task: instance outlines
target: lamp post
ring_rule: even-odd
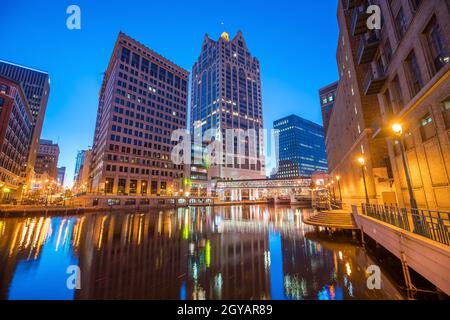
[[[366,202],[368,204],[370,204],[367,188],[365,174],[365,168],[364,170],[365,164],[365,158],[362,156],[361,155],[358,159],[358,161],[361,166],[361,168],[363,180],[365,192]]]
[[[417,203],[412,189],[412,185],[409,173],[408,164],[406,158],[405,150],[402,135],[403,137],[403,129],[401,124],[397,123],[395,123],[392,127],[392,129],[399,144],[401,152],[402,161],[408,189],[408,191],[410,199],[410,203],[412,211],[417,209]]]
[[[336,178],[338,185],[339,193],[340,201],[342,204],[342,196],[341,191],[340,180],[340,176],[338,175],[337,174]]]

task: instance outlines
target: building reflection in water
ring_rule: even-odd
[[[389,299],[401,298],[395,284],[383,277],[383,290],[369,290],[366,286],[366,268],[374,263],[364,250],[348,242],[324,240],[317,237],[311,228],[301,223],[302,209],[259,206],[236,206],[208,208],[184,208],[144,213],[122,214],[92,214],[76,217],[52,217],[12,218],[0,219],[0,299],[54,298],[65,299],[346,299]],[[69,265],[79,265],[81,272],[81,290],[72,291],[66,288],[67,275],[66,270]]]

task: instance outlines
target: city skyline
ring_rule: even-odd
[[[328,50],[321,50],[322,45],[334,47],[337,41],[336,0],[317,5],[291,3],[294,8],[293,13],[287,15],[282,11],[283,3],[274,8],[264,5],[258,8],[259,18],[244,18],[242,13],[218,13],[212,8],[204,10],[205,18],[201,23],[197,22],[181,31],[170,24],[165,14],[152,20],[155,29],[148,28],[145,10],[139,10],[139,19],[113,19],[120,13],[107,8],[106,13],[111,18],[107,24],[96,18],[105,12],[99,10],[102,6],[95,6],[80,0],[82,20],[81,30],[70,31],[65,26],[65,4],[50,7],[45,3],[35,8],[34,13],[47,17],[44,21],[27,23],[37,24],[32,28],[47,35],[35,40],[28,30],[18,27],[4,34],[0,31],[1,37],[15,45],[0,48],[0,58],[15,63],[47,71],[52,79],[52,88],[41,138],[59,140],[61,150],[60,165],[67,167],[68,176],[66,184],[71,185],[77,151],[92,145],[98,96],[102,78],[115,38],[120,30],[148,45],[189,71],[196,60],[204,34],[208,33],[213,38],[218,38],[226,29],[233,37],[239,29],[244,33],[249,46],[261,61],[261,69],[264,117],[267,129],[271,129],[272,120],[294,113],[321,125],[320,107],[317,101],[317,89],[337,79],[334,53]],[[11,6],[9,15],[1,22],[15,25],[24,20],[31,21],[28,13],[22,11],[20,6]],[[182,18],[196,9],[179,3],[171,12],[175,17]],[[323,23],[315,28],[313,34],[307,26],[320,18]],[[164,4],[153,4],[153,9],[163,12],[167,9]],[[318,50],[305,50],[301,43],[309,43]],[[80,120],[76,122],[66,122],[63,118],[72,118],[76,115]],[[37,50],[20,50],[20,46],[31,45]],[[319,66],[323,69],[317,74],[312,71]],[[278,106],[280,100],[283,104],[283,109]],[[276,45],[280,50],[271,50]],[[271,168],[267,168],[266,174],[270,173]],[[283,21],[277,18],[283,14]],[[252,7],[246,3],[243,7]],[[70,62],[77,59],[77,63]]]

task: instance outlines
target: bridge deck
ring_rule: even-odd
[[[333,228],[350,230],[354,230],[358,229],[358,228],[353,218],[352,213],[344,210],[333,210],[331,211],[323,211],[319,212],[315,215],[309,217],[305,217],[302,221],[306,224],[315,226]]]

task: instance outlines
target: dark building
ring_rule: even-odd
[[[334,106],[337,91],[339,82],[338,81],[320,89],[319,94],[321,106],[323,124],[324,128],[325,136],[327,135],[328,127],[330,119]]]
[[[323,127],[310,121],[295,115],[290,116],[274,121],[274,129],[277,130],[278,139],[276,147],[278,170],[273,176],[277,178],[310,177],[313,172],[322,171],[327,172],[328,168],[325,147]]]
[[[20,191],[20,187],[25,183],[26,169],[26,164],[31,140],[32,130],[32,118],[29,106],[23,90],[19,82],[0,76],[0,196],[1,200],[15,198]]]
[[[184,166],[173,163],[170,158],[172,149],[176,143],[171,141],[172,131],[179,129],[186,129],[187,121],[188,72],[125,34],[119,33],[101,88],[93,146],[91,168],[91,190],[95,192],[135,195],[168,195],[182,187]]]
[[[34,172],[34,168],[43,124],[50,90],[50,81],[49,74],[46,72],[0,60],[0,76],[2,75],[20,83],[22,87],[30,109],[31,115],[31,122],[33,126],[33,131],[28,158],[27,169],[27,178],[28,180],[32,179]]]
[[[265,178],[265,164],[263,152],[262,134],[263,122],[260,71],[259,59],[251,55],[240,30],[232,40],[226,32],[216,41],[205,35],[200,55],[192,70],[191,99],[191,132],[195,138],[199,133],[203,137],[208,130],[213,131],[212,135],[216,140],[219,136],[223,149],[222,155],[217,152],[223,159],[224,164],[209,166],[209,178],[239,179],[246,178]],[[235,130],[242,130],[247,133],[253,128],[255,132],[246,137],[242,136],[228,136]],[[201,156],[194,154],[194,165],[203,164],[196,161],[202,161]],[[194,150],[202,151],[203,144],[195,143]],[[227,141],[230,145],[227,149]]]
[[[51,180],[56,182],[58,177],[58,167],[57,167],[60,150],[58,144],[53,143],[51,140],[47,140],[41,139],[36,160],[35,170],[36,174],[36,179]]]

